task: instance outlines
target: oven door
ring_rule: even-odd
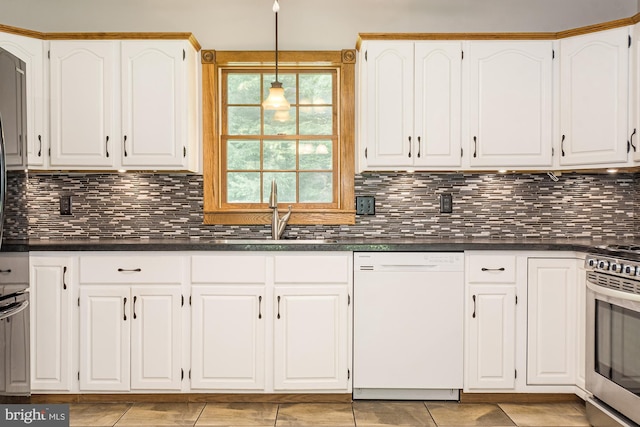
[[[587,281],[586,374],[586,389],[598,399],[634,422],[640,424],[640,333],[640,295],[632,294],[602,287]]]

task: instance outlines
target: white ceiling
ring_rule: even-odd
[[[280,47],[284,50],[308,50],[353,48],[359,32],[492,32],[557,31],[632,16],[639,10],[640,0],[280,0]],[[224,50],[257,49],[273,49],[273,14],[271,10],[272,0],[0,0],[0,23],[45,32],[76,31],[130,31],[193,32],[204,48]]]

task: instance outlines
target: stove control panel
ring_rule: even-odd
[[[588,254],[585,260],[585,269],[589,271],[597,271],[623,277],[632,277],[640,276],[640,262],[615,258],[609,257],[605,255],[597,254]],[[640,277],[639,277],[635,280],[640,280]]]

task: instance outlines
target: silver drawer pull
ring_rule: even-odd
[[[485,267],[481,268],[481,271],[485,272],[486,271],[505,271],[505,269],[504,267],[498,268],[483,268]]]
[[[141,272],[141,268],[132,269],[128,269],[118,268],[117,272]]]

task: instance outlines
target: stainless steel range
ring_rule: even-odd
[[[587,401],[587,413],[590,422],[594,427],[607,426],[640,426],[640,246],[615,245],[604,248],[603,253],[588,254],[585,262],[587,287],[586,364],[586,388],[592,395]]]

